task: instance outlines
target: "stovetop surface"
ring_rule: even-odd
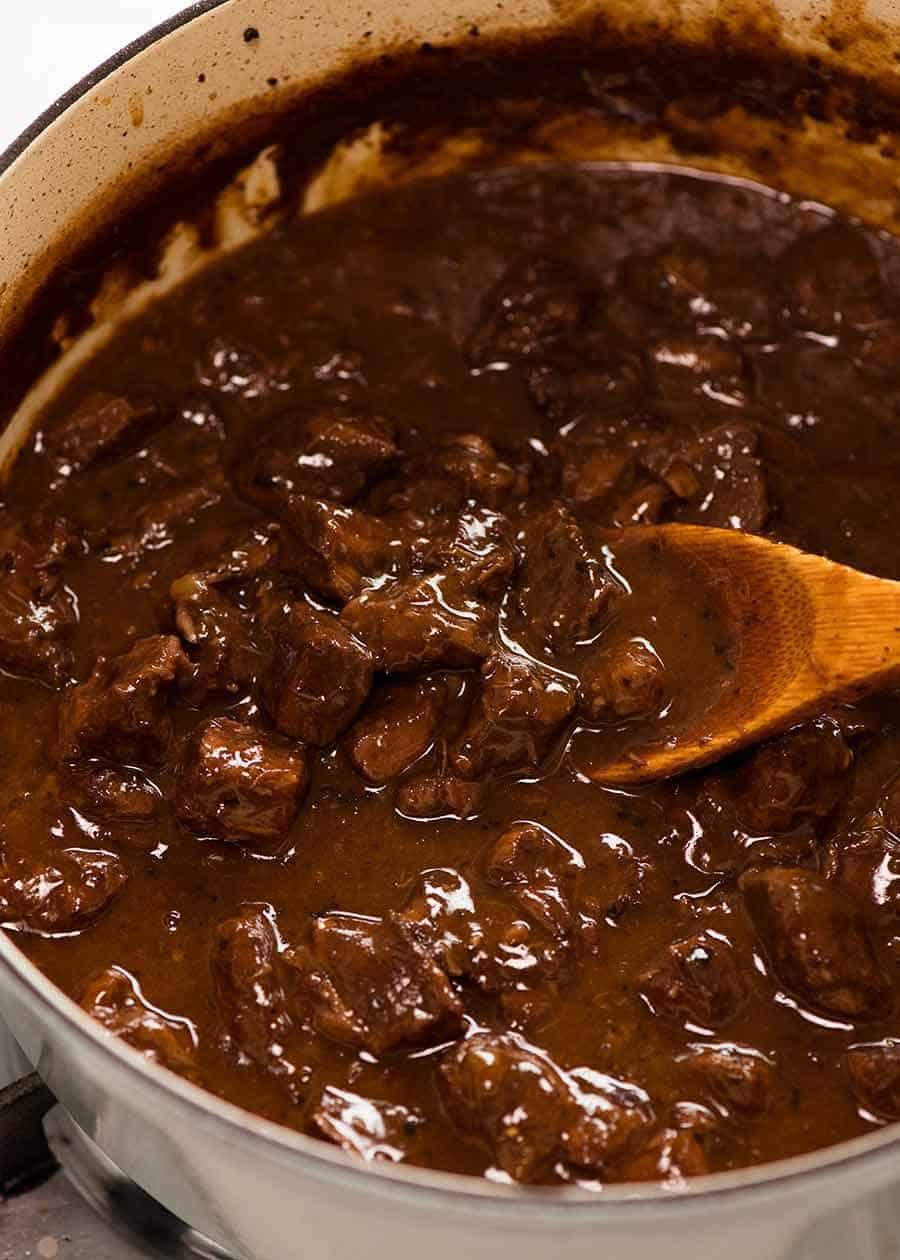
[[[137,1249],[106,1222],[82,1199],[61,1171],[57,1171],[40,1184],[0,1203],[0,1260],[146,1260],[151,1253]]]

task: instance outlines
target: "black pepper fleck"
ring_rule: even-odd
[[[245,29],[243,36],[245,43],[252,43],[260,39],[260,33],[258,29],[254,27],[249,27]]]

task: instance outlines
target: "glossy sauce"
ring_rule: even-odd
[[[892,1037],[898,991],[896,767],[900,716],[894,694],[828,716],[762,751],[693,778],[630,792],[600,789],[585,771],[727,686],[729,641],[687,575],[625,565],[615,554],[618,528],[669,518],[758,530],[878,574],[900,578],[899,254],[894,243],[758,188],[673,171],[549,167],[455,177],[388,191],[278,228],[144,314],[78,374],[19,460],[5,494],[10,528],[47,535],[47,517],[65,521],[76,539],[53,569],[72,608],[69,654],[43,680],[6,654],[0,685],[0,791],[3,817],[0,910],[17,942],[55,982],[144,1050],[246,1108],[364,1154],[492,1177],[554,1182],[683,1177],[809,1151],[900,1116],[891,1042],[871,1061],[847,1048]],[[318,534],[290,497],[317,476],[326,520],[352,508],[384,519],[390,541],[360,580],[363,592],[424,572],[466,624],[484,613],[490,647],[421,663],[441,699],[420,754],[385,782],[369,782],[347,753],[359,723],[384,700],[388,669],[331,570],[322,578]],[[423,1032],[372,1051],[373,1039],[321,1014],[322,968],[359,1015],[344,979],[393,974],[317,954],[310,922],[334,912],[395,925],[380,931],[416,970],[438,1012]],[[182,803],[193,732],[204,719],[226,716],[259,733],[262,749],[228,757],[281,758],[284,836],[215,839]],[[287,731],[284,610],[294,604],[350,629],[377,658],[363,700],[322,748]],[[150,757],[115,729],[59,746],[58,712],[101,655],[116,659],[146,636],[173,636],[159,721]],[[538,731],[530,717],[500,738],[509,762],[460,761],[460,740],[479,698],[481,659],[499,651],[551,672],[541,694],[571,694]],[[215,580],[255,636],[240,688],[204,696],[194,675],[199,649],[173,607],[172,582],[226,565],[237,575]],[[785,910],[752,910],[756,872],[800,871],[798,909],[833,890],[866,959],[838,983],[799,950]],[[501,513],[510,524],[514,566],[488,593],[453,595],[454,562],[415,559],[463,513]],[[391,452],[352,488],[327,494],[332,457],[301,439],[311,418],[386,418]],[[534,633],[548,596],[526,590],[550,520],[564,520],[560,609],[588,559],[598,608],[581,628]],[[71,849],[114,855],[92,909],[48,915],[46,886],[24,904],[22,860],[45,872]],[[78,468],[78,441],[54,439],[74,417],[97,415],[98,393],[148,412]],[[590,672],[625,644],[639,645],[638,701],[586,702]],[[553,869],[526,877],[498,866],[497,841],[521,823],[535,824]],[[133,811],[110,821],[83,776],[126,764]],[[449,774],[457,790],[422,812],[410,782]],[[474,474],[445,471],[472,433],[491,443]],[[325,653],[317,712],[353,687]],[[447,939],[477,923],[485,942],[450,965]],[[547,1114],[520,1081],[545,1071]],[[283,440],[294,473],[260,458]],[[581,540],[575,578],[564,569],[573,529]],[[252,528],[265,559],[254,569],[243,541]],[[840,919],[830,902],[822,918],[826,947]],[[399,725],[412,729],[425,702],[421,691]],[[390,915],[418,924],[415,949]],[[506,1112],[478,1121],[498,1089]],[[440,907],[431,937],[422,904]],[[241,973],[237,1015],[227,986]],[[482,1093],[499,1062],[502,1084]]]

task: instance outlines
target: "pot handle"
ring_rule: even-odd
[[[0,1198],[12,1195],[55,1167],[55,1161],[46,1142],[42,1122],[43,1118],[55,1103],[55,1098],[36,1073],[30,1073],[0,1091]]]

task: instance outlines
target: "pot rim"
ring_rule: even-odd
[[[666,1212],[695,1213],[762,1191],[801,1192],[814,1177],[851,1168],[857,1172],[900,1149],[900,1123],[814,1152],[730,1172],[711,1174],[674,1187],[656,1183],[605,1186],[599,1191],[585,1188],[509,1185],[468,1176],[400,1165],[371,1165],[312,1137],[257,1116],[148,1061],[141,1053],[109,1033],[41,972],[14,943],[14,936],[0,928],[0,965],[25,989],[41,1013],[71,1036],[100,1054],[114,1075],[159,1097],[169,1107],[188,1107],[199,1127],[210,1129],[227,1144],[249,1144],[312,1175],[341,1182],[355,1191],[446,1210],[449,1205],[484,1212],[527,1214],[531,1225],[542,1223],[555,1227],[580,1220],[595,1226],[601,1213],[621,1216],[664,1207]],[[198,0],[138,37],[96,67],[50,105],[0,154],[0,176],[4,176],[56,120],[114,72],[173,33],[233,0]]]

